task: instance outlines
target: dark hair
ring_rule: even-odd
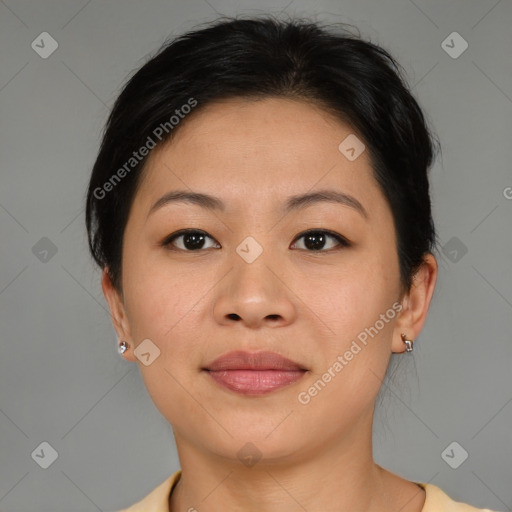
[[[334,25],[334,30],[307,20],[279,20],[270,16],[245,19],[224,18],[168,42],[129,79],[115,103],[106,124],[99,153],[93,168],[87,194],[86,213],[89,246],[93,257],[101,268],[107,267],[114,286],[121,291],[121,262],[123,235],[131,206],[148,155],[140,156],[137,152],[166,143],[181,125],[188,111],[191,117],[204,106],[216,100],[239,97],[260,98],[273,96],[300,99],[314,103],[351,126],[367,147],[375,176],[391,208],[396,231],[401,283],[408,290],[425,254],[435,248],[436,236],[431,211],[427,171],[433,162],[436,140],[429,130],[419,105],[408,90],[401,67],[384,49],[353,34],[343,25]]]

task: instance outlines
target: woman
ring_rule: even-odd
[[[427,171],[433,162],[435,143],[419,106],[405,86],[398,65],[386,51],[347,32],[332,32],[311,22],[257,18],[223,20],[185,35],[167,45],[129,80],[112,110],[89,186],[86,217],[92,255],[103,270],[102,286],[125,360],[137,362],[151,398],[172,427],[182,468],[127,511],[242,510],[246,511],[331,510],[430,512],[445,510],[472,511],[476,508],[454,502],[436,486],[407,480],[377,465],[372,458],[372,423],[376,399],[393,353],[408,353],[423,327],[436,282],[435,233],[431,212]]]

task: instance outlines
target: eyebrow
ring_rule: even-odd
[[[354,197],[345,193],[333,190],[326,189],[300,195],[292,196],[288,198],[283,208],[283,213],[288,213],[294,211],[322,202],[326,202],[335,203],[350,207],[360,213],[364,218],[368,219],[368,213],[360,202]],[[178,202],[193,204],[212,211],[225,211],[225,205],[223,201],[216,197],[202,193],[190,192],[183,190],[177,190],[168,193],[157,200],[150,209],[147,216],[149,217],[152,213],[166,205]]]

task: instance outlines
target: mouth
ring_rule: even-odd
[[[252,353],[241,351],[226,353],[215,360],[202,370],[218,384],[225,388],[240,394],[256,396],[266,394],[294,383],[301,379],[308,372],[307,368],[274,352],[264,352]]]

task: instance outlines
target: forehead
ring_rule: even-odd
[[[374,177],[368,152],[364,150],[357,158],[350,160],[339,146],[346,140],[361,144],[356,150],[362,149],[362,142],[349,125],[337,119],[316,105],[303,101],[278,98],[269,98],[254,100],[237,98],[215,102],[206,106],[184,120],[171,141],[153,150],[146,164],[139,192],[141,201],[147,204],[173,188],[188,188],[192,191],[203,192],[225,198],[227,203],[245,207],[321,188],[330,187],[357,196],[362,203],[383,200]]]

